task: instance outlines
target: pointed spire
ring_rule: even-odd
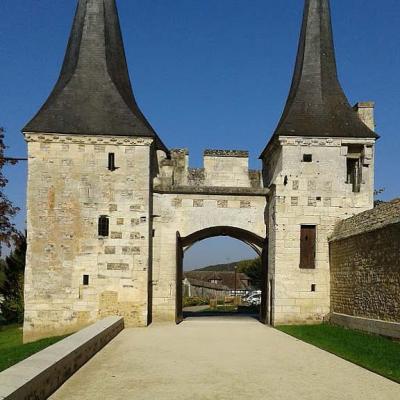
[[[344,93],[338,80],[331,21],[329,0],[305,0],[304,16],[293,80],[287,102],[282,116],[274,135],[324,137],[343,137],[376,138],[376,134],[363,123],[351,107]]]
[[[26,126],[22,131],[27,132],[112,135],[119,136],[139,136],[156,138],[157,148],[168,151],[140,110],[135,100],[132,89],[127,66],[123,42],[115,0],[79,0],[71,33],[65,57],[60,76],[50,96],[39,112]]]

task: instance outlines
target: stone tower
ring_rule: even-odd
[[[275,324],[321,320],[330,310],[330,287],[328,238],[337,221],[373,207],[374,171],[374,144],[378,137],[373,131],[373,103],[360,103],[352,109],[338,81],[331,23],[329,0],[306,0],[296,63],[290,93],[280,121],[271,139],[262,154],[264,183],[270,190],[267,221],[269,240],[269,278],[271,310],[271,322]]]
[[[73,331],[104,316],[111,314],[123,315],[127,324],[147,325],[151,292],[152,192],[153,175],[157,173],[156,154],[159,149],[168,155],[168,151],[140,110],[134,98],[128,72],[115,0],[79,0],[70,38],[60,76],[50,96],[38,113],[23,130],[28,146],[28,182],[27,205],[28,245],[26,273],[24,339],[30,341],[46,336],[58,335]]]

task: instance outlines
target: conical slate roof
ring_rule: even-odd
[[[168,151],[140,110],[134,98],[126,61],[123,42],[115,0],[79,0],[75,17],[66,53],[60,76],[50,96],[38,113],[24,128],[24,132],[79,134],[152,137],[156,139],[157,148]]]
[[[275,131],[274,136],[339,137],[368,138],[378,138],[376,134],[364,124],[350,105],[342,89],[338,79],[332,30],[329,0],[305,0],[305,4],[303,20],[297,57],[294,74],[290,91],[282,117]]]

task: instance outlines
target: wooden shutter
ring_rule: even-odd
[[[315,269],[315,262],[316,240],[316,226],[301,226],[300,249],[300,268],[307,269]]]

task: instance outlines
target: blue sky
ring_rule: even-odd
[[[251,168],[259,168],[258,156],[278,122],[289,89],[297,45],[303,6],[303,0],[119,0],[118,3],[128,62],[137,102],[168,147],[189,147],[192,166],[200,166],[204,148],[246,149],[251,152]],[[372,100],[376,102],[377,131],[382,135],[377,150],[376,187],[386,189],[381,198],[388,199],[400,196],[399,165],[400,143],[399,121],[400,105],[400,2],[396,0],[331,0],[333,21],[340,79],[350,102]],[[20,130],[44,102],[58,77],[76,5],[76,0],[1,0],[2,30],[0,41],[1,65],[0,125],[5,126],[9,156],[26,156],[26,148]],[[238,242],[219,238],[195,245],[187,257],[187,265],[205,264],[254,254]],[[26,167],[22,164],[7,170],[10,183],[6,193],[22,210],[17,219],[18,227],[24,227]]]

